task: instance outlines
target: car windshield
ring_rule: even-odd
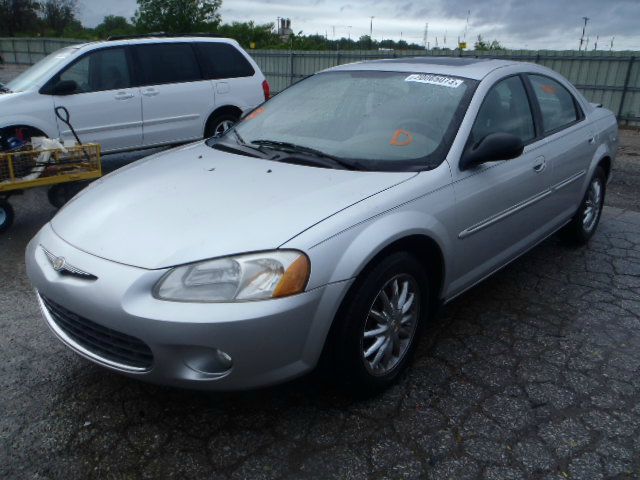
[[[67,61],[68,57],[79,47],[73,46],[61,49],[49,55],[38,62],[11,81],[5,86],[10,90],[14,92],[19,92],[24,91],[30,88],[34,85],[38,86],[45,83],[60,66]]]
[[[420,170],[434,168],[444,160],[477,82],[472,80],[449,76],[379,71],[340,71],[317,74],[287,89],[245,117],[223,141],[231,142],[233,138],[249,146],[261,146],[268,149],[282,147],[304,154],[322,154],[345,163],[356,163],[359,168],[371,170]]]

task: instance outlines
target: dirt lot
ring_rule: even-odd
[[[376,399],[355,401],[310,377],[277,388],[234,394],[207,394],[146,385],[105,371],[73,354],[54,339],[40,317],[33,293],[24,273],[23,251],[28,240],[54,214],[42,191],[32,191],[15,200],[17,219],[13,229],[0,240],[0,478],[193,478],[444,479],[561,479],[640,478],[640,195],[640,133],[626,130],[600,229],[588,248],[569,248],[554,237],[448,306],[425,334],[413,367],[396,386]],[[120,157],[106,160],[111,167],[125,162]]]

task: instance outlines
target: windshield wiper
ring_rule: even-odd
[[[0,93],[12,93],[12,91],[7,87],[1,84],[0,85]]]
[[[330,163],[337,165],[345,169],[352,170],[364,170],[364,167],[360,164],[356,162],[351,162],[313,148],[295,144],[290,142],[276,141],[263,139],[252,140],[249,145],[258,145],[289,153],[298,153],[315,157],[319,159],[329,160],[329,162],[321,162],[323,166],[329,166],[326,164]],[[277,160],[284,160],[282,159],[274,159]]]
[[[257,158],[265,158],[269,159],[273,156],[261,148],[246,143],[236,129],[232,128],[230,132],[234,134],[236,143],[231,143],[220,141],[223,140],[226,135],[221,137],[212,137],[205,143],[210,147],[234,153],[239,153]],[[254,154],[258,151],[259,155]]]

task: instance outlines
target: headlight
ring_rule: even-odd
[[[310,262],[306,255],[297,251],[283,250],[221,258],[173,268],[158,282],[154,289],[154,296],[158,299],[189,302],[229,302],[278,298],[304,292],[310,273]]]

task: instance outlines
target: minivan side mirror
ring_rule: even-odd
[[[520,156],[524,149],[524,144],[518,136],[508,133],[490,133],[476,145],[471,147],[465,151],[461,158],[459,166],[461,171],[483,163],[494,161],[515,159]]]
[[[78,84],[73,80],[63,80],[56,83],[51,90],[51,94],[58,96],[62,96],[69,95],[76,93],[78,89]]]

